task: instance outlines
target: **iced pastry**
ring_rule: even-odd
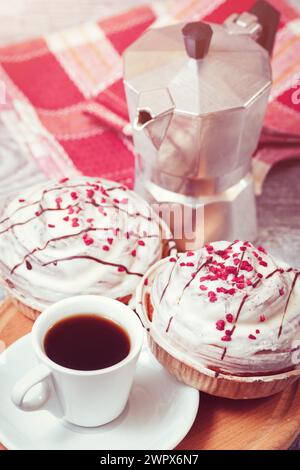
[[[49,305],[65,297],[80,294],[96,294],[109,296],[127,302],[131,296],[140,280],[151,265],[170,253],[175,246],[168,229],[147,203],[136,194],[121,184],[107,180],[81,177],[75,180],[64,179],[58,182],[29,189],[8,204],[0,220],[0,272],[3,284],[23,312],[33,318]]]
[[[261,247],[255,248],[250,242],[236,241],[232,243],[223,241],[210,244],[199,250],[171,256],[152,267],[141,282],[137,294],[137,310],[148,332],[152,349],[159,360],[181,380],[208,393],[233,398],[251,398],[273,394],[299,376],[300,314],[300,273],[272,257]]]

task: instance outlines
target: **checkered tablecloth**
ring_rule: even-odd
[[[221,23],[231,12],[241,12],[251,7],[255,0],[162,0],[147,6],[139,7],[109,18],[100,18],[98,22],[93,22],[17,44],[0,48],[0,171],[1,177],[0,198],[44,179],[82,174],[99,175],[133,185],[134,163],[132,140],[123,129],[127,129],[128,117],[122,81],[122,53],[146,28],[156,24],[201,19]],[[258,190],[271,166],[279,160],[299,156],[300,148],[300,0],[297,12],[297,1],[270,0],[282,15],[273,56],[273,73],[274,83],[260,144],[254,159],[254,172]]]

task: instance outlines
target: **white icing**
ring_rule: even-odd
[[[142,287],[143,299],[146,292],[149,293],[154,310],[152,323],[144,316],[151,333],[160,341],[178,351],[189,361],[196,365],[200,363],[210,367],[219,368],[224,372],[240,374],[253,372],[254,367],[257,374],[293,366],[291,349],[293,345],[293,340],[300,338],[300,276],[296,283],[289,300],[286,313],[284,313],[296,274],[295,270],[289,270],[289,267],[256,248],[250,243],[237,242],[227,251],[228,259],[223,259],[217,252],[230,246],[230,242],[217,242],[210,245],[214,250],[204,248],[196,252],[181,254],[174,258],[176,262],[165,260],[152,269],[147,281],[149,285]],[[236,283],[236,273],[217,277],[211,270],[217,268],[220,274],[229,266],[239,269],[238,276],[245,276]],[[210,262],[197,272],[198,268],[211,258],[215,265]],[[215,302],[210,300],[208,292],[215,292]],[[237,315],[244,297],[245,301],[237,320]],[[232,323],[225,318],[228,314],[232,314]],[[224,341],[224,337],[230,336],[230,341]],[[234,289],[234,294],[227,293],[230,289]],[[259,281],[258,272],[264,277]],[[230,334],[226,334],[226,330],[233,330]],[[234,262],[235,258],[239,260],[235,266]],[[227,292],[217,292],[222,288]],[[192,272],[197,274],[192,279]],[[213,276],[210,280],[207,276]]]
[[[96,294],[119,298],[133,293],[142,276],[153,263],[163,257],[163,238],[169,239],[171,235],[146,202],[133,192],[120,184],[105,179],[83,178],[50,184],[46,187],[41,185],[28,190],[11,202],[5,209],[0,221],[0,270],[2,279],[13,295],[28,305],[40,309],[67,296],[78,294]],[[127,271],[119,271],[119,266],[124,267]],[[82,209],[77,215],[78,208]],[[101,263],[94,260],[100,259]]]

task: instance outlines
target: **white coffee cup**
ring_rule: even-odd
[[[23,411],[33,411],[39,409],[46,409],[57,417],[79,426],[91,427],[100,426],[113,420],[121,414],[126,404],[133,381],[136,365],[142,347],[144,336],[143,328],[136,314],[128,307],[117,300],[95,295],[84,295],[69,298],[58,302],[49,307],[39,316],[32,329],[32,343],[34,351],[40,364],[35,367],[16,383],[13,389],[11,397],[14,404]],[[111,319],[119,324],[128,333],[130,340],[130,351],[127,357],[120,362],[110,367],[93,371],[82,371],[70,369],[57,364],[47,357],[44,350],[44,338],[49,329],[58,321],[77,314],[94,314]]]

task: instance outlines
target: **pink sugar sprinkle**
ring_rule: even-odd
[[[73,191],[74,192],[70,192],[72,193],[70,194],[72,199],[74,200],[78,199],[78,195],[77,192]]]
[[[212,245],[206,244],[205,246],[206,250],[210,253],[214,251],[214,249]]]
[[[189,262],[185,264],[187,265],[186,266],[190,267],[194,267],[194,263],[190,262]]]
[[[124,199],[120,200],[120,204],[127,204],[128,202],[128,198],[122,198]]]
[[[87,221],[89,223],[93,223],[94,221],[94,219],[92,218],[88,218]]]
[[[65,182],[69,181],[69,178],[66,177],[59,180],[60,185],[61,184],[65,183]]]
[[[62,198],[61,197],[57,197],[55,200],[57,207],[58,208],[60,208],[62,202]]]
[[[265,247],[259,246],[257,248],[258,252],[259,251],[265,254],[266,254],[266,250],[263,248]]]
[[[207,287],[206,286],[202,284],[203,285],[198,286],[200,287],[200,290],[205,291],[207,290]]]
[[[217,300],[217,296],[215,292],[211,291],[210,292],[209,290],[208,295],[210,302],[216,302]]]
[[[225,327],[225,321],[223,320],[218,320],[216,323],[216,329],[220,331],[223,331]]]
[[[62,219],[67,222],[69,221],[69,216],[66,216]]]
[[[83,240],[85,244],[86,245],[88,246],[94,243],[94,241],[91,237],[87,236],[83,236]]]
[[[190,251],[189,250],[186,254],[186,256],[190,257],[193,256],[194,256],[194,252]]]
[[[88,189],[87,192],[87,197],[91,199],[92,199],[95,193],[94,190],[90,189]]]
[[[73,218],[72,221],[72,227],[79,227],[78,218]]]
[[[69,206],[68,211],[69,214],[73,214],[74,212],[74,208],[71,206]]]
[[[231,336],[227,335],[226,335],[222,337],[221,340],[227,342],[231,341]]]
[[[259,261],[261,262],[259,264],[264,267],[267,267],[268,266],[267,262],[263,261]]]
[[[103,204],[106,203],[106,198],[102,197],[101,200],[102,205]]]
[[[229,314],[226,314],[226,320],[230,323],[234,322],[233,321],[233,315],[231,313],[227,313]]]

